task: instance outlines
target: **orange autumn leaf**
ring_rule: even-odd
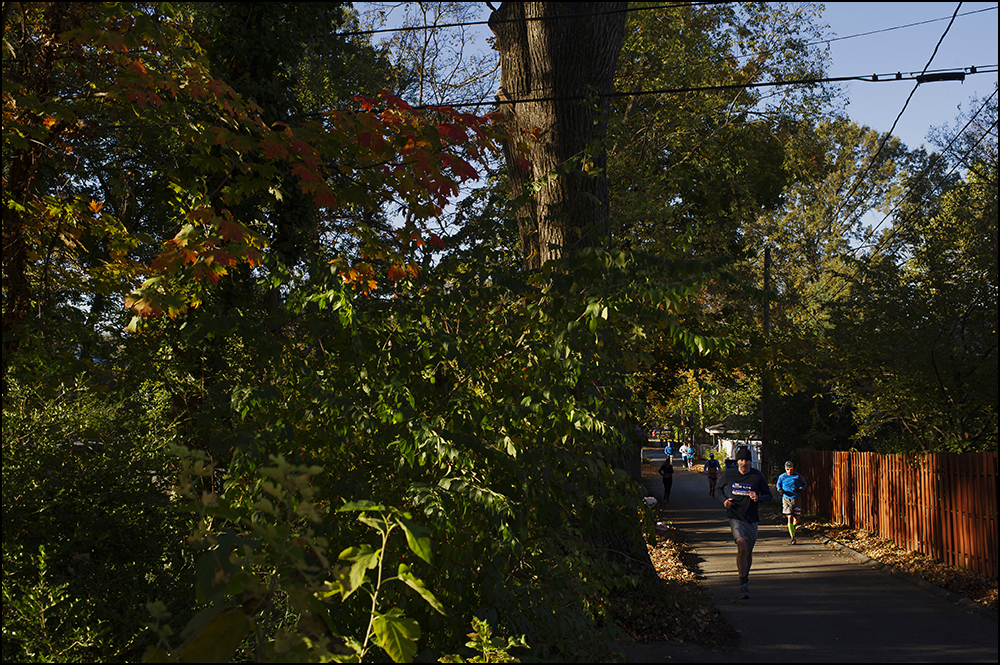
[[[398,265],[394,264],[389,268],[387,278],[393,281],[398,281],[407,278],[407,271],[402,267]]]

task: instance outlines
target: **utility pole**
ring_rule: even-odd
[[[768,481],[770,472],[769,465],[769,432],[768,428],[769,380],[770,351],[769,338],[770,327],[769,306],[769,300],[766,294],[770,288],[770,255],[769,246],[765,245],[764,252],[763,285],[765,296],[763,311],[763,327],[765,351],[761,377],[762,382],[761,391],[761,439],[760,462],[761,471]]]

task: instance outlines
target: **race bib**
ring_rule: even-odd
[[[731,486],[731,491],[732,495],[737,496],[750,496],[752,486],[747,483],[733,483]]]

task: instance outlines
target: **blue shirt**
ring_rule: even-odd
[[[792,499],[799,498],[801,490],[805,488],[806,484],[803,478],[797,473],[793,472],[792,474],[784,473],[779,476],[776,485],[780,494]]]

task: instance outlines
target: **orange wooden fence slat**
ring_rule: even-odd
[[[912,551],[920,552],[949,564],[969,569],[985,575],[996,575],[998,563],[997,526],[997,452],[970,454],[943,453],[914,456],[804,450],[799,451],[800,470],[808,483],[804,504],[806,510],[832,521],[874,533]]]

